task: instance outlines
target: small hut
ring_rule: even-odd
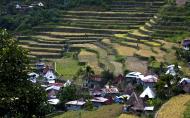
[[[185,39],[182,44],[184,50],[189,50],[190,48],[190,39]]]
[[[142,112],[144,109],[144,105],[143,100],[139,97],[138,96],[134,91],[127,102],[128,106],[129,104],[129,109],[135,112]]]

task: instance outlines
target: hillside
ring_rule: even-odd
[[[155,117],[156,118],[167,118],[171,116],[174,118],[183,118],[183,114],[187,106],[185,105],[190,99],[190,95],[178,95],[180,96],[176,96],[172,98],[162,106]]]
[[[156,15],[161,7],[165,4],[164,0],[154,1],[146,0],[142,1],[138,0],[133,1],[121,0],[113,0],[109,5],[110,10],[105,11],[87,10],[80,10],[74,9],[62,11],[58,19],[59,23],[46,23],[40,26],[32,28],[35,33],[27,36],[23,35],[18,38],[20,41],[22,46],[30,50],[31,52],[30,54],[32,58],[42,58],[50,60],[58,59],[63,56],[64,49],[63,49],[65,45],[69,45],[69,52],[77,52],[78,55],[81,49],[84,49],[88,51],[92,52],[96,55],[97,59],[97,63],[90,63],[93,62],[89,59],[85,60],[86,63],[95,68],[109,69],[116,74],[122,73],[123,69],[125,69],[125,64],[116,61],[118,56],[125,58],[129,56],[139,55],[144,57],[157,56],[157,54],[150,50],[158,50],[161,55],[158,55],[158,60],[162,58],[165,53],[158,48],[163,43],[158,40],[150,40],[149,31],[145,27],[149,22],[152,23],[152,19],[157,19]],[[103,39],[108,39],[110,42],[110,44],[105,43]],[[131,51],[131,54],[128,54],[125,50]],[[143,49],[138,51],[137,48]],[[117,69],[122,71],[116,71],[116,69]],[[78,62],[81,62],[80,58]],[[100,73],[95,70],[95,72]],[[124,53],[121,51],[124,50]]]

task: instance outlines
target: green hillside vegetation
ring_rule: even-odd
[[[174,5],[166,5],[159,10],[158,19],[156,24],[152,26],[152,29],[154,32],[152,36],[155,38],[164,39],[168,40],[166,41],[178,42],[184,39],[185,38],[190,36],[189,30],[190,31],[189,27],[190,21],[190,3],[185,4],[187,5],[181,7]]]
[[[79,65],[78,61],[71,58],[63,58],[65,59],[60,59],[55,61],[56,65],[56,70],[59,74],[64,76],[64,79],[70,79],[77,74],[78,70],[80,69],[80,65]]]
[[[62,115],[59,115],[52,118],[78,118],[76,117],[85,118],[115,118],[119,116],[121,112],[122,105],[116,104],[112,104],[114,105],[108,105],[104,106],[99,109],[91,111],[71,111],[67,112]]]

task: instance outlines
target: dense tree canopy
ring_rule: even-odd
[[[15,40],[8,34],[6,30],[0,30],[0,87],[0,116],[3,116],[8,115],[14,117],[30,117],[33,115],[44,115],[43,111],[39,111],[37,107],[44,106],[46,102],[46,97],[47,99],[45,92],[39,85],[35,84],[35,85],[29,81],[27,79],[27,74],[29,70],[29,60],[27,56],[27,51],[18,46],[16,40]]]

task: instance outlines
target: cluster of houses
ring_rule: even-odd
[[[38,7],[44,7],[44,4],[41,2],[33,2],[33,3],[29,5],[23,4],[17,4],[15,5],[15,9],[19,11],[25,11]]]
[[[49,104],[55,105],[59,103],[59,98],[58,100],[56,95],[57,95],[61,88],[61,87],[65,87],[70,85],[72,83],[68,80],[69,81],[59,81],[58,83],[57,78],[57,77],[55,73],[53,68],[50,67],[52,66],[45,65],[45,63],[40,62],[36,64],[37,73],[33,72],[28,74],[29,78],[27,79],[29,80],[35,84],[36,83],[40,83],[43,88],[44,88],[48,95],[48,100]]]
[[[156,106],[150,106],[147,104],[147,100],[151,100],[156,98],[155,88],[154,87],[155,85],[159,80],[158,76],[154,75],[143,75],[142,73],[138,72],[130,72],[124,76],[120,75],[115,78],[112,83],[114,85],[106,85],[103,87],[101,86],[101,82],[103,78],[99,76],[91,76],[88,80],[84,82],[83,88],[88,89],[90,95],[92,99],[90,99],[90,100],[95,108],[98,108],[104,105],[106,105],[114,103],[118,103],[123,104],[123,112],[147,112],[154,111],[154,107]],[[33,82],[34,83],[40,82],[42,87],[44,87],[44,88],[48,95],[48,100],[49,104],[57,106],[60,102],[60,101],[57,97],[57,95],[62,87],[70,86],[71,85],[71,81],[58,82],[57,79],[56,75],[54,73],[53,69],[48,66],[45,66],[45,64],[40,62],[36,64],[36,67],[38,71],[38,74],[33,72],[28,74],[29,76],[29,80]],[[66,102],[64,107],[68,110],[78,110],[84,108],[85,104],[87,104],[87,100],[82,99],[79,99],[75,100]],[[179,82],[179,86],[186,92],[190,92],[190,79],[186,78],[184,78]],[[165,74],[170,74],[174,76],[176,75],[175,69],[175,65],[169,65]],[[135,85],[139,85],[142,86],[143,90],[139,92],[135,91]],[[118,88],[118,84],[124,84],[124,89]],[[182,67],[178,66],[179,70]]]

